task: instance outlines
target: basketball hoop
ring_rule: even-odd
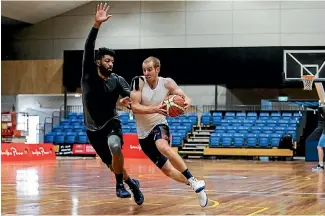
[[[303,75],[305,76],[301,76],[303,82],[304,88],[304,90],[312,90],[313,80],[314,82],[315,76],[313,75]]]

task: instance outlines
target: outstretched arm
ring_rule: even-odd
[[[119,100],[120,104],[128,108],[128,109],[132,109],[130,107],[131,102],[130,99],[130,87],[128,83],[127,83],[123,77],[118,76],[119,90],[119,94],[124,98],[122,98]]]
[[[110,7],[105,3],[104,6],[101,2],[100,5],[97,6],[97,10],[95,18],[95,22],[90,32],[86,41],[84,49],[83,62],[83,67],[87,67],[89,65],[93,64],[95,59],[94,53],[95,51],[95,43],[98,33],[100,27],[102,23],[108,20],[112,15],[107,15],[107,11],[108,11]],[[89,71],[89,70],[87,69],[82,71],[88,73]]]
[[[164,108],[163,110],[164,105],[156,106],[144,106],[139,103],[141,103],[142,91],[144,85],[144,81],[140,78],[138,78],[139,80],[139,88],[136,90],[134,87],[132,90],[130,96],[131,94],[131,108],[133,113],[136,114],[149,114],[158,113],[166,116],[167,114],[167,112]]]
[[[184,92],[177,84],[172,78],[165,78],[165,87],[169,90],[170,94],[177,95],[178,95],[184,98],[185,100],[185,106],[184,108],[186,109],[191,105],[192,101]]]

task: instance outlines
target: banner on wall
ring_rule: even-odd
[[[55,150],[53,144],[35,144],[13,143],[2,143],[1,146],[1,161],[26,161],[47,160],[56,160]]]
[[[147,158],[147,157],[142,150],[141,147],[139,143],[137,134],[124,134],[123,137],[124,143],[122,147],[122,151],[124,155],[125,158]]]

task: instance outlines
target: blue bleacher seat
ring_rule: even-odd
[[[227,133],[232,133],[232,134],[236,133],[237,128],[233,126],[227,126],[226,131],[227,129]]]
[[[282,115],[282,119],[285,120],[290,120],[292,117],[292,113],[288,112],[283,112]]]
[[[47,134],[45,137],[45,138],[44,142],[47,143],[54,143],[54,140],[55,136],[51,134]]]
[[[275,127],[274,130],[275,133],[278,134],[282,135],[285,134],[286,130],[286,128],[284,127]]]
[[[266,121],[264,120],[258,119],[257,121],[256,119],[255,126],[260,127],[264,127],[266,123]]]
[[[220,125],[221,124],[222,116],[212,116],[212,125]]]
[[[241,120],[247,119],[246,118],[246,113],[244,112],[237,112],[236,115],[236,119]]]
[[[248,112],[247,114],[247,118],[245,119],[250,120],[256,120],[257,118],[257,113],[255,112]]]
[[[273,133],[273,127],[269,127],[267,126],[262,128],[264,134],[265,133],[269,134]]]
[[[192,123],[194,125],[198,124],[197,123],[198,117],[196,113],[190,113],[188,114],[188,118]]]
[[[54,141],[54,143],[58,144],[62,144],[65,143],[65,136],[63,135],[56,135]]]
[[[251,129],[251,132],[254,134],[259,134],[261,132],[262,128],[260,127],[253,126]]]
[[[249,132],[249,128],[244,126],[240,126],[237,128],[237,132],[242,133],[248,133]]]
[[[211,133],[210,137],[210,141],[209,146],[214,147],[219,145],[220,141],[220,136],[219,136],[215,133]]]
[[[213,112],[212,115],[213,116],[221,117],[222,119],[223,114],[222,116],[222,112]]]
[[[271,146],[274,147],[278,147],[280,142],[281,136],[280,134],[271,134]]]
[[[178,126],[176,127],[177,133],[180,133],[183,139],[184,138],[187,136],[187,130],[186,126]]]
[[[240,133],[236,133],[233,135],[234,139],[234,146],[239,147],[244,145],[245,138],[244,134]]]
[[[281,117],[281,113],[279,112],[272,112],[271,115],[271,119],[274,120],[279,120]]]
[[[246,143],[248,147],[255,147],[257,144],[257,134],[249,133],[248,135],[247,133]]]
[[[230,126],[231,124],[231,120],[223,119],[221,121],[221,125],[224,126]]]
[[[122,125],[122,133],[129,133],[131,129],[128,125]]]
[[[182,115],[178,117],[178,121],[179,119],[182,123],[186,118],[187,120],[187,116],[186,115]],[[190,121],[190,120],[189,119],[189,121]]]
[[[56,127],[51,130],[54,132],[61,132],[62,130],[62,128],[60,127]]]
[[[193,126],[190,120],[189,119],[185,119],[182,121],[182,125],[185,126],[188,132],[192,131]]]
[[[215,129],[215,133],[221,133],[219,134],[224,133],[226,132],[226,127],[224,126],[217,126]]]
[[[172,138],[171,142],[172,146],[181,146],[182,144],[182,135],[179,133],[174,133],[172,134]]]
[[[180,126],[181,125],[181,121],[176,119],[173,119],[171,123],[169,124],[172,126]]]
[[[269,134],[264,133],[260,133],[262,134],[259,134],[259,146],[264,147],[268,146],[270,142],[269,138]]]
[[[232,138],[233,134],[229,133],[224,133],[222,134],[221,135],[221,140],[222,146],[231,146],[232,142]]]
[[[130,128],[130,133],[136,134],[137,132],[136,126],[134,125],[133,124]]]
[[[231,125],[235,127],[238,127],[242,125],[242,120],[237,119],[233,119],[232,121],[231,119]]]
[[[127,112],[122,112],[119,117],[120,117],[121,123],[124,125],[128,124],[129,117],[129,113]]]
[[[226,112],[224,118],[224,119],[229,120],[231,120],[235,118],[235,113],[233,112]]]
[[[78,143],[83,144],[87,143],[88,139],[89,138],[85,135],[79,135],[78,138]]]
[[[270,120],[272,119],[266,121],[266,126],[271,127],[276,127],[278,123],[276,120]]]
[[[74,144],[76,140],[76,136],[74,135],[66,135],[65,140],[66,138],[65,143]],[[68,133],[70,133],[69,131]]]
[[[284,119],[280,119],[278,122],[278,126],[283,127],[287,127],[289,122],[289,121]]]
[[[201,124],[204,125],[210,125],[211,121],[212,117],[211,119],[211,114],[206,112],[204,112],[203,114],[202,112],[201,119]]]

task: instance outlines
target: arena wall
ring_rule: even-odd
[[[106,46],[116,49],[161,48],[196,47],[237,47],[260,46],[325,46],[325,31],[322,27],[322,20],[325,20],[325,2],[319,1],[312,2],[306,1],[293,1],[289,2],[275,1],[253,1],[249,2],[241,1],[171,1],[152,2],[146,1],[136,2],[116,1],[110,3],[113,16],[111,20],[103,25],[98,36],[96,47]],[[64,49],[77,50],[83,49],[86,38],[93,23],[96,3],[92,2],[56,17],[43,21],[28,28],[16,36],[14,44],[18,59],[62,59]]]

